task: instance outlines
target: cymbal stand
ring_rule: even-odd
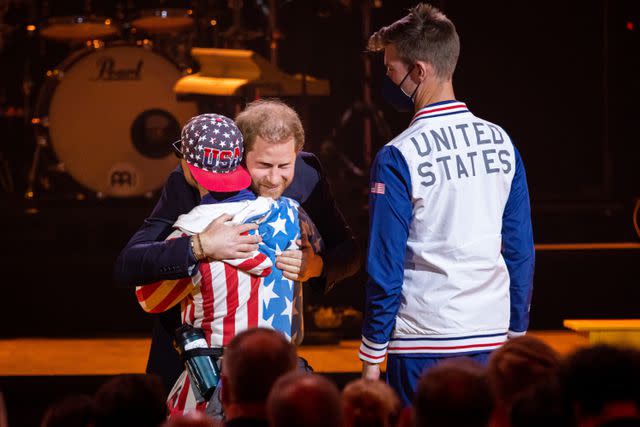
[[[322,144],[326,147],[331,146],[335,149],[335,141],[339,133],[352,119],[355,112],[360,112],[364,115],[362,127],[363,135],[363,147],[362,151],[363,165],[366,171],[371,165],[373,156],[372,149],[373,126],[375,125],[375,129],[378,135],[385,141],[390,140],[392,135],[390,127],[386,122],[382,111],[372,102],[371,89],[371,60],[369,55],[365,53],[362,55],[363,67],[363,76],[362,99],[354,101],[343,113],[337,126],[333,129],[330,137]],[[361,9],[363,20],[363,41],[367,40],[371,33],[371,0],[361,0]],[[350,159],[341,152],[339,157],[347,168],[355,175],[360,176],[364,176],[365,172],[354,164]],[[379,7],[380,2],[376,0],[376,7]]]

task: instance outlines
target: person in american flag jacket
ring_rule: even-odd
[[[535,257],[527,182],[522,160],[509,136],[501,127],[476,116],[454,94],[452,78],[459,54],[459,39],[454,24],[434,6],[419,3],[404,17],[372,35],[369,41],[369,50],[383,50],[389,93],[398,106],[404,105],[415,113],[409,127],[380,150],[372,166],[369,199],[370,223],[365,310],[359,356],[363,363],[363,375],[367,378],[379,378],[379,365],[387,357],[386,378],[406,405],[411,402],[418,379],[427,369],[450,357],[467,356],[485,364],[490,354],[510,337],[524,334],[528,327]]]
[[[301,121],[294,109],[277,99],[261,99],[248,104],[235,120],[243,135],[243,164],[251,177],[251,189],[254,194],[275,199],[285,196],[297,201],[309,216],[322,237],[322,252],[317,252],[318,246],[311,242],[301,242],[298,250],[287,250],[277,257],[277,266],[282,269],[286,278],[304,283],[306,295],[316,298],[330,291],[336,283],[354,274],[360,268],[361,254],[357,240],[343,216],[333,196],[330,184],[319,160],[313,153],[303,151],[305,135]],[[202,196],[183,158],[181,163],[170,173],[153,210],[130,239],[117,258],[114,267],[114,282],[120,286],[131,287],[166,280],[176,280],[190,277],[196,273],[201,260],[196,258],[192,249],[193,240],[198,238],[207,259],[219,260],[248,257],[258,249],[259,236],[247,234],[248,230],[257,228],[256,224],[229,225],[230,215],[224,215],[212,221],[204,231],[195,235],[166,240],[179,216],[189,212],[201,203]],[[179,305],[174,308],[154,315],[152,338],[146,372],[159,375],[167,388],[174,384],[184,368],[172,344],[174,333],[181,323]]]
[[[301,285],[285,277],[280,269],[276,267],[276,256],[287,250],[297,248],[297,243],[311,240],[314,248],[320,249],[321,243],[314,226],[294,200],[284,197],[274,200],[268,197],[257,197],[249,188],[248,172],[240,165],[243,153],[242,136],[231,119],[215,114],[207,114],[192,118],[183,129],[180,149],[186,174],[190,174],[197,183],[202,196],[200,205],[178,218],[167,240],[188,236],[197,236],[215,219],[224,214],[232,216],[230,224],[255,224],[259,227],[247,232],[261,236],[259,247],[250,257],[198,263],[198,271],[190,277],[176,280],[163,280],[135,288],[137,299],[144,310],[151,313],[160,313],[180,304],[182,323],[201,328],[210,347],[223,348],[240,331],[253,327],[268,327],[282,332],[286,338],[295,342],[302,337],[301,300]],[[195,409],[204,410],[207,402],[198,402],[186,371],[182,372],[169,394],[168,403],[171,414],[182,413]],[[200,243],[195,238],[193,251],[196,257],[202,257]],[[302,221],[304,233],[301,233],[300,217]]]

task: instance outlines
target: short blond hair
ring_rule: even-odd
[[[368,40],[368,51],[380,51],[385,49],[387,45],[393,44],[405,65],[409,68],[418,61],[424,61],[431,64],[439,78],[450,79],[453,75],[458,60],[460,49],[459,37],[453,23],[437,8],[428,4],[422,3],[410,9],[409,14],[388,26],[382,28],[376,32]]]
[[[294,109],[278,99],[272,98],[270,99],[262,99],[249,103],[243,111],[236,117],[235,121],[244,138],[244,143],[245,153],[251,151],[257,136],[259,136],[270,143],[283,143],[291,137],[294,139],[296,152],[300,151],[304,145],[305,139],[304,130],[300,118]]]

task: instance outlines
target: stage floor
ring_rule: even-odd
[[[150,343],[150,339],[130,338],[90,339],[53,339],[20,338],[0,340],[0,376],[92,375],[111,375],[123,373],[144,373]],[[304,345],[299,348],[299,354],[307,359],[316,372],[327,373],[352,373],[360,371],[360,362],[357,356],[359,341],[343,341],[336,345]],[[541,338],[561,354],[567,354],[579,347],[589,345],[587,338],[571,331],[533,331],[529,334]]]

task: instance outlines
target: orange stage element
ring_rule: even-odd
[[[19,338],[0,340],[0,376],[82,375],[110,375],[124,373],[144,373],[150,343],[149,339],[130,338],[96,339],[63,339]],[[316,372],[325,373],[351,373],[360,371],[361,365],[358,355],[359,341],[342,341],[339,345],[321,346],[301,346],[298,354],[307,359]],[[588,339],[576,333],[564,331],[536,331],[529,334],[542,339],[563,355],[568,353],[579,347],[589,345]]]
[[[626,345],[640,347],[640,319],[566,319],[563,323],[565,327],[576,331],[587,338],[591,344],[602,344],[600,343]]]

